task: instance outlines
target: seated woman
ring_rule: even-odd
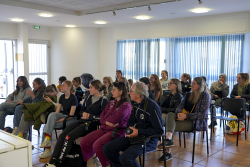
[[[191,91],[191,76],[189,74],[185,73],[184,72],[181,76],[182,93],[184,97],[186,93]]]
[[[13,115],[15,111],[15,107],[17,103],[29,97],[29,94],[26,92],[31,89],[28,82],[27,78],[24,76],[19,76],[16,82],[16,90],[12,93],[6,98],[6,102],[1,103],[0,106],[0,129],[3,130],[5,125],[5,117],[8,115]]]
[[[78,103],[79,104],[83,99],[83,95],[84,93],[81,87],[82,82],[80,77],[75,77],[74,79],[73,77],[72,84],[74,85],[75,89],[75,96],[77,97]]]
[[[128,99],[128,93],[126,89],[125,84],[122,82],[117,82],[119,83],[114,83],[114,86],[112,92],[113,96],[115,100],[110,101],[100,116],[100,122],[101,124],[100,129],[90,133],[83,138],[82,139],[80,143],[84,160],[83,165],[81,166],[86,167],[87,162],[96,152],[96,154],[100,161],[102,166],[105,167],[109,165],[110,163],[106,157],[104,155],[102,151],[102,147],[107,143],[111,141],[111,137],[113,130],[117,127],[125,128],[130,116],[131,112],[131,106]],[[116,138],[120,137],[125,135],[125,130],[121,130],[117,132]]]
[[[181,93],[181,83],[178,79],[174,78],[172,78],[168,84],[168,90],[170,91],[165,92],[159,102],[159,105],[161,109],[162,113],[162,117],[165,121],[166,115],[170,112],[176,113],[175,112],[175,111],[178,106],[181,102],[183,97]]]
[[[111,77],[106,76],[106,77],[103,78],[103,84],[106,85],[106,86],[108,90],[108,92],[107,97],[108,101],[113,100],[111,90],[112,92],[113,86],[113,81]]]
[[[55,112],[50,113],[48,117],[47,122],[44,127],[43,132],[43,141],[41,145],[40,144],[40,148],[45,148],[45,150],[41,156],[38,158],[46,158],[52,155],[51,147],[51,143],[50,138],[55,127],[61,127],[63,126],[63,122],[65,118],[68,115],[72,115],[72,117],[75,113],[76,107],[78,104],[78,103],[77,99],[75,95],[71,93],[74,88],[73,89],[73,85],[71,81],[64,81],[61,86],[61,92],[63,93],[65,93],[61,95],[58,106]],[[71,124],[76,121],[76,119],[71,117],[67,120],[67,126]],[[63,107],[63,111],[61,111],[61,107]]]
[[[212,101],[211,104],[215,104],[217,106],[222,106],[222,98],[224,98],[228,96],[229,92],[229,87],[226,83],[226,75],[224,74],[220,74],[219,79],[218,81],[212,83],[211,87],[210,88],[210,92],[212,97]],[[215,117],[213,120],[213,126],[216,126],[217,124]],[[214,107],[213,110],[213,116],[216,116],[216,111]],[[211,125],[208,126],[211,127]]]
[[[250,109],[249,108],[250,100],[250,89],[249,78],[249,74],[247,73],[239,73],[237,76],[237,84],[235,84],[231,93],[230,97],[233,98],[242,98],[246,99],[246,108]],[[241,115],[243,115],[242,117],[246,117],[245,116],[244,114],[243,116],[244,111]],[[238,117],[241,116],[239,115],[235,115]]]
[[[86,97],[81,110],[82,116],[80,120],[70,125],[61,133],[59,138],[56,144],[51,158],[48,164],[44,165],[46,166],[55,167],[56,165],[57,164],[62,162],[68,154],[71,148],[72,144],[74,140],[80,137],[82,137],[91,132],[95,130],[96,130],[97,124],[95,123],[91,123],[88,128],[88,131],[86,131],[86,124],[83,123],[86,122],[91,121],[93,120],[100,117],[100,115],[108,103],[108,101],[105,96],[107,94],[106,87],[106,86],[102,84],[99,80],[95,80],[90,83],[90,95]],[[104,92],[104,96],[100,95],[103,90]]]
[[[54,104],[54,105],[56,109],[59,103],[59,100],[61,93],[59,92],[54,84],[51,85],[47,86],[44,91],[47,96],[45,97],[43,93],[42,95],[42,99],[49,103],[50,102]],[[19,133],[18,136],[22,138],[26,138],[28,133],[29,127],[35,124],[35,120],[25,120],[25,116],[23,113],[21,116],[20,123],[18,129]],[[48,96],[57,96],[57,98],[56,103]],[[45,114],[42,119],[41,117],[43,123],[45,123]],[[33,103],[31,104],[36,105],[40,102],[35,102],[37,103]],[[22,113],[23,111],[23,109],[25,108],[21,108]],[[24,104],[22,105],[26,105],[28,104]],[[40,125],[39,128],[40,130]],[[14,135],[16,135],[15,133]]]
[[[33,92],[30,90],[27,91],[27,92],[30,96],[24,99],[17,103],[18,106],[16,106],[13,121],[14,129],[11,134],[18,135],[19,131],[19,127],[18,129],[21,120],[22,114],[23,116],[22,105],[24,103],[36,103],[42,101],[44,101],[43,95],[45,92],[45,88],[46,86],[44,82],[41,78],[35,78],[33,82]]]
[[[124,82],[125,84],[125,86],[128,92],[129,92],[130,89],[129,84],[126,78],[124,77],[120,77],[118,80],[118,82]]]
[[[158,102],[161,98],[163,93],[160,81],[158,75],[154,74],[153,73],[150,77],[150,81],[149,90],[154,94],[155,100],[157,102],[158,104]]]
[[[165,121],[166,122],[166,126],[165,128],[167,133],[166,137],[165,146],[170,148],[166,150],[166,157],[162,156],[159,159],[159,161],[164,161],[164,159],[169,160],[172,158],[171,149],[174,145],[172,138],[174,132],[187,131],[193,131],[194,127],[193,121],[194,119],[207,117],[210,104],[210,96],[207,89],[206,82],[200,77],[195,77],[191,85],[192,89],[191,88],[191,92],[188,92],[183,100],[177,108],[174,114],[171,112],[167,114]],[[201,120],[196,123],[196,128],[202,130],[207,128],[207,121],[205,120]]]
[[[164,91],[168,90],[168,82],[169,84],[168,76],[168,72],[165,70],[163,70],[161,71],[161,75],[162,79],[161,77],[160,81],[162,88],[163,92],[166,92]]]

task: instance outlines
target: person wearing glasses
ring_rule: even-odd
[[[144,83],[140,82],[136,82],[132,87],[129,93],[132,101],[135,101],[131,115],[127,124],[127,128],[132,129],[132,133],[127,134],[123,137],[114,140],[108,143],[104,146],[102,151],[107,158],[113,166],[118,167],[141,167],[136,160],[137,157],[143,153],[143,148],[141,142],[136,141],[136,139],[141,138],[146,138],[153,135],[163,135],[163,121],[161,116],[161,112],[160,108],[156,102],[148,98],[148,87]],[[158,138],[151,138],[146,144],[146,152],[148,152],[156,149],[158,141]],[[123,153],[120,156],[120,151]],[[135,140],[135,142],[132,141]]]
[[[210,95],[208,92],[207,86],[205,81],[201,77],[198,77],[194,78],[191,84],[191,92],[186,93],[186,95],[178,107],[176,108],[175,113],[173,112],[169,112],[166,117],[165,122],[166,127],[165,128],[166,134],[167,132],[165,144],[166,150],[166,155],[165,159],[168,160],[172,159],[171,149],[174,145],[172,138],[173,138],[173,133],[176,132],[184,131],[188,131],[192,132],[194,128],[193,120],[195,119],[207,117],[210,104]],[[207,121],[205,120],[199,120],[201,121],[197,121],[196,128],[196,129],[200,130],[204,129],[204,131],[207,127]]]
[[[128,96],[128,92],[124,83],[122,82],[115,82],[114,81],[113,86],[112,94],[115,99],[110,101],[103,111],[100,116],[100,122],[101,124],[100,129],[94,131],[83,137],[80,143],[80,144],[82,151],[84,162],[82,163],[82,167],[86,167],[87,165],[87,161],[95,154],[99,159],[102,166],[105,167],[109,165],[110,164],[109,160],[105,157],[102,151],[103,146],[107,143],[111,141],[111,137],[112,133],[115,128],[125,128],[126,126],[130,116],[131,112],[131,106],[129,102]],[[116,134],[116,138],[123,136],[124,136],[125,132],[125,129],[123,130],[119,130]]]

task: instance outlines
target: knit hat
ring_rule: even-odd
[[[222,74],[219,75],[222,76],[223,76],[224,80],[225,78],[224,83],[226,83],[226,76],[223,72]]]

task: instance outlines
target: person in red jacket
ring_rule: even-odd
[[[118,127],[126,128],[127,123],[129,119],[131,112],[131,106],[128,97],[128,93],[126,89],[125,84],[122,82],[115,82],[114,85],[113,89],[111,92],[115,100],[111,100],[100,115],[100,121],[101,125],[99,129],[90,133],[84,137],[82,139],[80,143],[80,144],[82,151],[84,161],[82,165],[82,166],[86,167],[87,165],[86,161],[87,162],[96,152],[96,155],[99,159],[102,166],[102,167],[106,167],[110,164],[109,160],[105,157],[102,151],[102,147],[107,143],[111,141],[111,136],[114,129]],[[116,133],[116,138],[121,137],[125,135],[125,130],[121,130]]]

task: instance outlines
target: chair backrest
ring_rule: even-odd
[[[226,111],[230,112],[231,114],[235,114],[240,113],[241,109],[243,109],[245,107],[246,99],[241,99],[243,98],[238,99],[234,98],[225,98],[224,103],[223,109]]]

